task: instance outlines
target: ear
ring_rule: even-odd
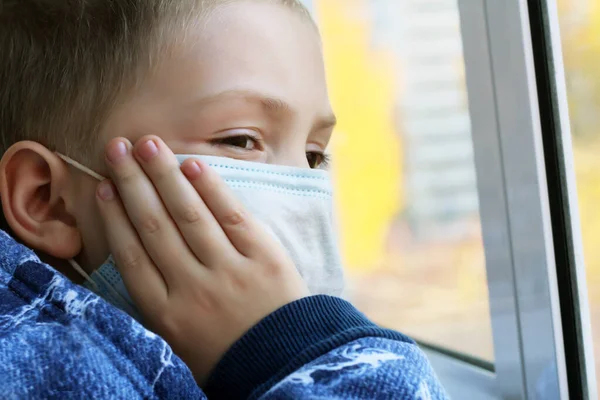
[[[69,170],[62,160],[55,154],[39,143],[28,141],[21,141],[10,147],[4,154],[0,162],[0,196],[3,212],[8,224],[18,238],[31,248],[60,259],[74,258],[82,249],[82,240],[75,219],[67,210]]]

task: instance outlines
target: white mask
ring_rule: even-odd
[[[333,208],[331,179],[328,172],[321,170],[290,167],[250,162],[221,157],[190,155],[175,155],[180,164],[188,158],[198,158],[211,166],[232,189],[245,206],[287,250],[312,294],[322,294],[341,296],[343,289],[343,273],[333,221]],[[115,306],[127,312],[133,317],[139,320],[139,316],[111,257],[89,276],[71,259],[71,264],[88,281],[84,285]],[[65,156],[58,154],[61,158],[78,169],[99,180],[105,179],[88,168]]]

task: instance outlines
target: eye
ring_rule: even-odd
[[[321,152],[306,152],[307,160],[310,168],[313,169],[319,168],[324,169],[329,165],[330,160],[330,156]]]
[[[221,145],[225,145],[238,148],[245,150],[254,150],[258,147],[259,143],[259,139],[256,138],[249,135],[234,135],[236,136],[231,136],[217,139],[213,141],[214,144]]]

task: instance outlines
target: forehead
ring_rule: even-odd
[[[218,96],[220,107],[246,114],[250,113],[243,104],[234,100],[236,96],[219,96],[224,93],[250,93],[270,110],[279,104],[285,107],[285,123],[293,125],[291,131],[298,133],[310,130],[323,124],[330,126],[333,119],[327,90],[320,38],[316,28],[307,18],[288,8],[268,1],[242,0],[220,6],[205,17],[198,19],[197,24],[188,28],[182,40],[178,38],[176,47],[167,53],[149,78],[144,80],[134,93],[115,107],[104,125],[99,138],[102,144],[114,137],[123,136],[133,141],[146,134],[156,134],[169,142],[169,138],[176,138],[184,127],[189,130],[190,123],[204,124],[209,113],[220,121],[223,113],[213,114],[214,108],[204,110],[203,106]]]
[[[230,90],[251,90],[264,93],[269,96],[282,98],[298,107],[313,105],[328,106],[328,102],[321,46],[317,30],[306,17],[284,6],[267,2],[254,0],[233,2],[219,7],[203,20],[189,29],[185,42],[184,50],[176,53],[175,57],[166,62],[157,77],[156,88],[166,94],[180,96],[187,92],[191,96],[203,96]]]

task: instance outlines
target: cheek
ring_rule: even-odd
[[[97,182],[86,177],[85,181],[81,183],[74,194],[76,198],[74,214],[79,228],[83,243],[83,248],[80,257],[80,261],[86,270],[93,271],[89,268],[96,268],[102,264],[107,258],[109,254],[109,249],[104,230],[104,223],[100,215],[97,205],[95,195]]]

